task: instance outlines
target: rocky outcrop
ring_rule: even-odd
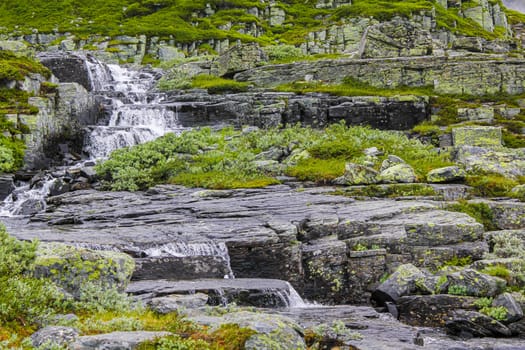
[[[314,286],[324,286],[322,300],[333,303],[366,302],[362,297],[373,291],[382,275],[402,263],[410,262],[418,266],[436,267],[455,256],[462,257],[468,255],[474,260],[479,260],[488,247],[481,241],[482,226],[466,215],[440,210],[438,205],[423,201],[396,201],[390,200],[354,201],[354,199],[323,194],[331,189],[311,189],[298,192],[286,186],[276,186],[265,189],[241,190],[210,192],[205,196],[199,191],[172,186],[159,186],[144,194],[140,193],[77,191],[50,198],[46,212],[34,216],[30,223],[11,230],[15,236],[25,239],[38,238],[43,241],[58,241],[89,246],[107,250],[117,249],[132,254],[138,262],[136,277],[144,278],[158,270],[164,258],[160,257],[154,271],[150,265],[141,265],[141,261],[155,256],[157,251],[172,252],[172,257],[187,257],[189,266],[196,261],[210,261],[212,257],[224,267],[225,252],[234,275],[238,278],[273,278],[290,281],[298,291],[308,298],[321,297]],[[227,252],[221,249],[199,249],[199,244],[210,241],[227,246]],[[369,276],[352,289],[352,293],[348,292],[349,283],[360,276]],[[177,279],[177,270],[169,269],[164,272]],[[67,235],[62,231],[63,225],[68,227]]]
[[[261,127],[272,127],[289,124],[294,125],[298,123],[319,127],[344,120],[347,125],[369,125],[375,128],[384,129],[402,130],[409,129],[430,117],[429,100],[427,96],[415,96],[381,97],[374,96],[338,97],[316,93],[301,95],[290,93],[248,93],[219,95],[210,95],[200,92],[190,94],[179,95],[174,93],[169,97],[169,101],[174,104],[180,123],[185,126],[205,125],[228,122],[239,125],[255,125]]]
[[[9,175],[0,175],[0,201],[3,201],[15,188],[13,176]]]
[[[65,83],[76,83],[82,86],[89,91],[92,89],[92,82],[91,82],[89,70],[86,64],[86,60],[82,57],[75,55],[61,54],[43,53],[38,56],[39,61],[50,70],[59,81]]]
[[[432,86],[437,93],[481,95],[502,92],[512,94],[518,94],[525,91],[521,83],[524,79],[523,67],[524,60],[509,58],[501,61],[500,57],[487,55],[474,55],[465,57],[428,57],[385,59],[351,59],[323,60],[312,62],[298,62],[294,63],[259,67],[235,74],[235,80],[250,82],[258,86],[276,86],[282,84],[306,80],[307,75],[313,80],[339,84],[345,77],[350,77],[377,87],[395,88],[401,86],[408,86],[419,87]]]
[[[119,252],[103,251],[95,251],[83,248],[76,248],[68,245],[57,243],[41,243],[37,252],[37,258],[35,264],[35,276],[39,278],[48,278],[77,298],[80,295],[82,287],[89,283],[97,283],[101,288],[106,289],[114,288],[123,291],[126,287],[130,279],[135,267],[133,259],[127,255]]]

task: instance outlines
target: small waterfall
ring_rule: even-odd
[[[309,306],[301,297],[292,285],[286,281],[287,289],[282,289],[268,290],[268,293],[272,293],[275,294],[286,308],[304,308]]]
[[[0,217],[27,216],[46,209],[46,203],[45,199],[49,193],[51,187],[57,179],[47,175],[40,186],[35,186],[31,188],[29,184],[25,184],[16,188],[15,191],[8,196],[0,207]]]
[[[155,77],[151,73],[127,68],[116,65],[106,65],[91,58],[87,61],[90,69],[92,84],[96,93],[105,97],[111,101],[111,116],[107,125],[90,127],[84,142],[84,151],[92,158],[105,158],[115,149],[132,146],[153,140],[169,132],[180,132],[182,128],[178,121],[177,113],[168,108],[169,106],[162,104],[165,99],[165,94],[151,92],[155,85]]]
[[[225,263],[228,268],[228,274],[223,277],[226,278],[234,278],[233,272],[231,269],[229,252],[225,242],[206,241],[204,242],[191,243],[181,242],[173,242],[160,246],[147,249],[142,252],[145,257],[152,257],[156,258],[163,257],[183,257],[206,256],[213,256],[221,258]]]

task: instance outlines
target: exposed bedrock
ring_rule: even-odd
[[[235,74],[235,80],[251,82],[258,86],[275,86],[296,81],[313,80],[334,83],[339,83],[347,76],[378,87],[388,87],[411,86],[416,87],[431,86],[439,93],[482,95],[502,92],[512,94],[524,93],[525,64],[524,60],[504,58],[500,56],[480,55],[473,55],[464,57],[433,57],[429,56],[401,58],[350,59],[324,60],[312,62],[300,62],[259,67]]]
[[[437,202],[421,200],[400,201],[392,200],[374,200],[356,201],[350,198],[327,194],[332,188],[296,190],[284,184],[263,189],[212,191],[184,188],[176,186],[158,186],[144,193],[79,191],[49,198],[47,211],[34,215],[24,226],[18,221],[6,221],[8,228],[17,238],[60,242],[105,250],[119,250],[131,254],[136,260],[135,280],[158,278],[178,279],[199,278],[222,278],[233,273],[236,278],[271,278],[289,281],[305,298],[326,303],[367,303],[371,293],[385,274],[393,272],[400,264],[411,263],[419,267],[437,268],[450,259],[469,256],[473,260],[480,260],[489,247],[482,239],[483,226],[465,214],[443,211]],[[524,206],[517,201],[514,206]]]

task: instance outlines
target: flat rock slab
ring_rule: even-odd
[[[146,299],[170,295],[185,295],[198,293],[202,293],[208,295],[208,305],[225,305],[229,303],[235,303],[242,306],[269,307],[286,307],[303,306],[303,302],[297,295],[289,283],[285,281],[273,279],[203,279],[199,280],[180,281],[160,280],[148,280],[133,282],[129,285],[126,292]]]
[[[274,278],[288,281],[301,291],[305,282],[302,248],[323,237],[333,236],[343,243],[356,238],[377,238],[380,248],[386,248],[388,254],[412,254],[412,261],[417,260],[415,247],[445,246],[479,240],[483,229],[481,225],[465,214],[441,210],[438,203],[425,200],[393,200],[389,199],[357,201],[351,198],[329,194],[337,188],[325,187],[298,189],[285,185],[272,186],[267,188],[220,191],[192,189],[171,185],[156,186],[146,192],[104,192],[92,190],[77,191],[49,198],[47,210],[25,219],[6,219],[7,230],[19,239],[62,242],[94,249],[123,251],[134,257],[138,263],[133,279],[158,279],[220,278],[233,273],[238,278]],[[328,299],[344,303],[355,302],[349,298],[335,294]],[[342,287],[350,282],[342,279],[339,283]],[[349,250],[342,252],[342,257],[348,254]],[[341,271],[343,279],[347,272]]]
[[[134,332],[116,332],[98,335],[77,337],[77,339],[69,348],[76,350],[104,350],[108,349],[129,350],[133,350],[139,345],[144,342],[153,340],[160,337],[171,335],[169,332],[157,332],[138,331]]]

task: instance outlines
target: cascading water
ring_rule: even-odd
[[[177,113],[170,110],[171,105],[163,105],[162,101],[166,98],[164,94],[152,91],[155,85],[155,75],[149,72],[122,67],[118,65],[107,65],[88,55],[85,59],[89,74],[93,95],[100,96],[102,100],[111,102],[104,106],[110,109],[110,118],[105,125],[89,126],[87,130],[83,150],[92,160],[108,157],[111,152],[117,149],[132,146],[153,140],[169,132],[179,133],[182,129],[178,121]],[[34,212],[24,209],[33,202],[35,209],[45,210],[45,199],[54,180],[50,177],[44,186],[37,188],[32,188],[24,183],[16,189],[13,195],[9,196],[0,207],[0,216],[30,215]]]
[[[92,59],[88,63],[95,94],[103,96],[111,101],[112,112],[108,124],[90,127],[84,143],[84,151],[92,158],[105,158],[115,149],[132,146],[153,140],[169,132],[180,132],[182,128],[177,119],[177,114],[161,103],[165,98],[164,94],[151,92],[155,82],[154,74],[129,69],[116,65],[105,65]]]

